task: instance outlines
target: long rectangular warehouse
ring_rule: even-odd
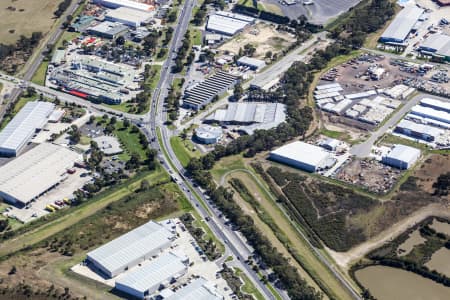
[[[429,98],[425,98],[420,101],[421,106],[430,107],[437,110],[444,111],[450,113],[450,102],[443,101],[435,99]]]
[[[160,256],[148,263],[136,268],[136,269],[116,280],[115,285],[116,289],[140,299],[144,299],[144,297],[154,294],[162,284],[168,283],[173,279],[179,278],[187,272],[187,266],[180,257],[170,252]]]
[[[326,151],[321,147],[298,141],[285,145],[275,150],[270,152],[270,159],[285,164],[310,172],[315,172],[320,169],[328,167],[335,163],[330,153]]]
[[[102,273],[110,278],[114,277],[130,268],[134,267],[143,261],[150,258],[154,255],[169,247],[174,238],[174,234],[158,223],[151,221],[92,251],[87,254],[87,261],[92,264],[93,269],[97,269]]]
[[[34,102],[28,102],[0,133],[0,156],[5,156],[12,157],[17,156],[26,145],[39,128],[40,130],[47,123],[49,115],[53,112],[55,105],[48,102],[36,101]]]
[[[424,10],[414,5],[409,5],[402,9],[384,32],[380,38],[380,42],[404,43],[420,17],[424,12]]]
[[[25,153],[19,158],[13,160],[0,168],[0,196],[6,201],[16,205],[26,205],[52,188],[67,177],[67,169],[72,168],[76,162],[82,159],[81,155],[64,147],[48,143],[43,143]]]

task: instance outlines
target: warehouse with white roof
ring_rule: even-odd
[[[150,11],[154,10],[154,6],[145,3],[129,0],[93,0],[93,3],[101,5],[110,8],[116,8],[125,7],[143,11]]]
[[[396,43],[403,44],[406,40],[418,21],[420,17],[425,11],[421,8],[420,8],[415,5],[409,5],[402,9],[384,32],[380,38],[380,41],[386,43]]]
[[[42,129],[47,123],[49,115],[53,112],[55,105],[51,103],[47,102],[35,101],[37,102],[28,102],[0,133],[0,156],[14,157],[18,155],[23,149],[39,128]]]
[[[416,123],[412,121],[408,120],[403,120],[399,122],[394,130],[394,132],[406,135],[410,137],[426,141],[427,142],[434,142],[439,136],[443,134],[443,131],[440,129],[432,126]]]
[[[213,283],[208,281],[201,277],[194,280],[187,285],[178,290],[168,297],[164,297],[163,299],[168,300],[220,300],[225,298],[221,295],[220,295]]]
[[[216,12],[215,14],[209,15],[206,26],[206,30],[211,32],[225,35],[232,36],[241,31],[247,26],[254,23],[254,18],[238,14],[223,12]]]
[[[175,235],[160,224],[153,221],[147,223],[92,251],[87,254],[87,260],[91,268],[105,275],[110,278],[114,277],[159,253],[163,250],[168,248],[175,237]]]
[[[388,154],[382,157],[382,162],[387,165],[400,169],[409,169],[419,158],[421,154],[420,150],[416,148],[411,147],[399,144],[393,146],[393,148]]]
[[[153,16],[153,13],[126,7],[121,7],[113,10],[109,10],[105,16],[105,21],[116,22],[135,28],[144,25],[150,22]]]
[[[169,252],[158,257],[148,263],[142,265],[131,271],[123,276],[118,278],[115,283],[115,288],[120,291],[141,299],[145,297],[153,294],[163,285],[169,283],[172,279],[176,279],[187,273],[187,265],[182,259],[173,253]]]
[[[269,159],[298,168],[308,172],[313,172],[330,167],[335,163],[335,160],[330,153],[326,151],[323,148],[303,142],[297,141],[292,143],[285,145],[275,150],[270,152]]]
[[[446,61],[450,61],[450,35],[437,33],[438,34],[433,34],[426,38],[422,44],[420,45],[418,50],[422,53],[426,55],[431,55],[435,57],[442,58]]]
[[[23,206],[36,199],[61,182],[68,176],[67,169],[72,168],[76,162],[82,160],[81,155],[64,147],[48,143],[43,143],[28,151],[19,158],[11,161],[0,168],[0,198],[14,205]]]

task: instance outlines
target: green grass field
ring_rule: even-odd
[[[141,160],[145,160],[147,158],[146,151],[139,142],[139,138],[138,133],[132,133],[130,128],[125,130],[123,127],[123,122],[117,122],[115,125],[115,129],[114,133],[118,138],[124,147],[126,151],[118,156],[119,158],[126,161],[130,158],[132,153],[138,154]]]
[[[38,69],[36,71],[31,80],[34,83],[43,86],[45,85],[45,82],[47,70],[49,63],[48,61],[43,61],[40,65]]]
[[[234,268],[235,272],[235,274],[241,278],[243,282],[243,284],[241,288],[242,292],[246,293],[247,294],[252,295],[258,300],[264,300],[264,297],[259,291],[253,284],[247,276],[242,270],[238,268]]]
[[[186,167],[191,159],[195,157],[199,157],[200,153],[196,149],[190,140],[183,140],[183,139],[177,136],[173,136],[170,140],[171,145],[173,150],[183,167]]]

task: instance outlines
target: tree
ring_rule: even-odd
[[[81,138],[81,134],[77,126],[76,125],[72,125],[70,130],[69,133],[69,138],[71,143],[74,144],[78,144]]]
[[[143,179],[140,184],[140,191],[148,191],[150,188],[150,184],[148,180],[144,179]]]
[[[129,128],[130,124],[130,123],[129,119],[125,118],[123,121],[123,126],[125,129]]]
[[[244,90],[240,82],[239,80],[239,82],[235,84],[234,88],[233,95],[234,100],[238,101],[243,95],[244,94]]]

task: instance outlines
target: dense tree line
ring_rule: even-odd
[[[181,72],[183,69],[185,65],[189,65],[192,61],[194,59],[188,59],[188,52],[190,48],[190,32],[191,31],[187,30],[184,36],[181,47],[178,50],[177,55],[175,59],[175,66],[173,66],[172,71],[172,72],[177,73]]]
[[[233,193],[223,187],[219,187],[211,195],[212,200],[218,207],[246,238],[248,242],[255,250],[256,256],[261,258],[267,267],[271,268],[278,278],[288,293],[291,299],[295,300],[300,299],[321,299],[322,295],[309,286],[304,279],[302,279],[295,268],[289,262],[277,249],[273,247],[271,243],[265,236],[254,224],[252,218],[244,213],[238,204],[233,201]]]
[[[63,0],[58,6],[57,10],[54,13],[54,15],[58,18],[63,14],[70,5],[72,1],[73,0]]]
[[[450,172],[446,172],[448,173],[441,174],[433,184],[433,188],[435,188],[434,194],[440,196],[444,196],[448,195],[448,192],[450,188]]]
[[[20,36],[19,40],[14,44],[9,45],[0,43],[0,61],[4,61],[7,58],[17,54],[17,52],[21,52],[26,53],[24,59],[26,60],[33,50],[39,43],[43,36],[42,32],[33,32],[30,37]],[[17,69],[17,65],[13,65],[15,66],[11,66],[13,72]]]

